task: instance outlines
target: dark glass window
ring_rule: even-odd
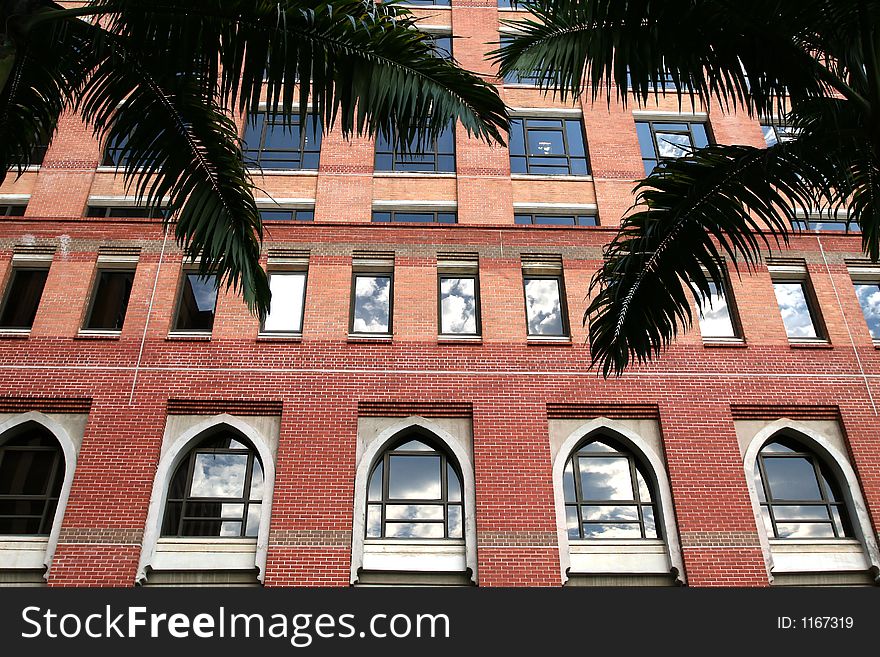
[[[791,141],[797,137],[801,132],[797,129],[792,127],[779,124],[762,124],[761,126],[764,137],[768,147],[773,146],[779,143],[783,143]]]
[[[15,267],[12,271],[10,282],[7,289],[2,312],[0,316],[0,327],[7,328],[30,329],[33,324],[48,274],[48,268],[42,267]]]
[[[821,324],[817,321],[818,315],[811,291],[806,281],[802,280],[791,280],[787,281],[774,281],[773,285],[779,308],[788,337],[793,339],[804,338],[823,338]]]
[[[547,118],[515,118],[510,121],[510,149],[511,173],[570,175],[589,175],[586,152],[586,143],[581,121],[577,119]]]
[[[661,537],[657,519],[657,509],[652,488],[642,466],[631,451],[612,438],[601,436],[589,440],[576,449],[567,462],[563,475],[563,485],[568,535],[572,539],[655,539]]]
[[[445,454],[419,439],[404,439],[385,453],[373,467],[368,484],[366,530],[366,538],[445,539],[462,539],[464,535],[463,490],[461,478],[454,463]]]
[[[216,275],[202,276],[196,273],[184,272],[174,330],[179,331],[196,331],[211,332],[213,325],[218,288]]]
[[[297,170],[318,170],[322,136],[322,127],[318,115],[308,115],[303,126],[298,116],[292,117],[291,123],[286,125],[283,114],[260,113],[250,118],[245,130],[243,152],[247,166],[266,169]]]
[[[260,209],[260,217],[262,221],[314,221],[314,210],[296,209],[278,209],[264,210]]]
[[[137,218],[163,218],[167,212],[162,209],[150,209],[145,207],[135,206],[87,206],[86,217]]]
[[[392,275],[388,273],[375,274],[369,273],[355,273],[353,277],[351,315],[350,329],[352,333],[364,333],[391,334],[393,297],[392,288]]]
[[[845,216],[840,217],[836,216],[830,216],[826,217],[813,217],[796,219],[792,221],[792,226],[797,230],[806,230],[820,232],[834,231],[860,233],[861,229],[858,223],[850,220]]]
[[[27,205],[25,204],[5,204],[0,206],[0,217],[17,217],[24,216]]]
[[[109,269],[99,271],[98,274],[89,315],[85,325],[85,329],[112,330],[118,331],[122,329],[130,297],[135,271]]]
[[[543,276],[525,275],[524,280],[524,287],[527,322],[527,332],[529,336],[549,336],[560,337],[568,335],[568,326],[564,302],[562,280],[560,276]]]
[[[514,216],[515,223],[523,225],[531,224],[538,225],[579,226],[598,226],[598,218],[596,214],[549,214],[527,213],[516,213]]]
[[[269,284],[272,295],[270,311],[263,324],[262,331],[269,333],[300,333],[302,329],[307,273],[303,271],[289,272],[278,271],[269,273]]]
[[[479,286],[477,277],[458,274],[440,274],[439,279],[439,303],[440,331],[441,335],[479,335],[480,331],[479,302]]]
[[[457,223],[457,212],[427,211],[373,211],[372,216],[372,222],[411,223],[443,223],[452,224]]]
[[[653,82],[649,82],[648,89],[652,91],[657,91],[661,90],[666,91],[678,91],[678,86],[675,82],[674,77],[671,71],[666,70],[659,80],[659,86]],[[628,67],[627,69],[627,88],[631,90],[633,89],[632,75]]]
[[[113,139],[109,139],[106,143],[103,157],[101,162],[101,166],[126,166],[129,156],[125,151],[127,144],[127,137],[121,137]]]
[[[845,503],[835,479],[822,461],[813,453],[796,441],[788,438],[780,438],[764,446],[759,453],[754,472],[755,484],[767,533],[772,538],[837,538],[853,536]]]
[[[264,476],[261,462],[255,451],[244,438],[229,430],[204,440],[186,456],[175,471],[169,487],[162,526],[162,536],[199,537],[257,537],[259,532],[264,484]]]
[[[537,70],[528,72],[514,70],[505,74],[504,78],[504,82],[508,84],[520,84],[536,86],[540,84],[542,77]],[[502,35],[500,38],[500,44],[503,48],[508,45],[514,40],[514,36],[510,35]]]
[[[442,34],[434,34],[430,35],[436,55],[443,59],[451,59],[452,55],[453,41],[451,36]]]
[[[450,0],[403,0],[401,4],[417,5],[432,6],[450,6]]]
[[[506,8],[519,9],[518,4],[516,0],[498,0],[498,8]]]
[[[636,121],[636,128],[644,166],[646,174],[650,174],[660,162],[687,156],[694,150],[705,147],[709,144],[709,138],[705,122],[676,122]]]
[[[430,143],[425,140],[418,141],[414,139],[404,147],[398,142],[396,132],[388,138],[380,134],[376,137],[375,171],[441,172],[455,172],[455,130],[451,123],[446,129],[441,132],[437,139]]]
[[[872,338],[875,340],[880,340],[880,285],[876,282],[855,282],[854,285],[857,297],[862,310]]]
[[[18,430],[12,430],[16,433],[6,441],[0,439],[0,535],[48,535],[51,530],[65,475],[65,465],[62,451],[55,437],[38,425],[28,424]]]

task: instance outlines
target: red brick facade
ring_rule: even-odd
[[[633,404],[657,409],[687,583],[693,586],[765,586],[769,581],[736,435],[734,407],[752,406],[754,416],[769,421],[818,408],[835,412],[876,535],[880,522],[880,428],[875,405],[880,397],[880,358],[855,295],[847,261],[860,258],[860,237],[832,234],[798,236],[785,256],[805,259],[829,338],[825,345],[792,345],[786,336],[766,266],[740,280],[731,269],[732,288],[745,339],[741,345],[704,344],[697,326],[655,363],[606,382],[591,369],[583,315],[589,281],[632,196],[633,181],[644,174],[630,105],[595,103],[563,104],[526,87],[501,88],[510,107],[581,109],[592,175],[588,181],[511,177],[507,150],[457,136],[457,175],[373,175],[373,143],[325,134],[319,172],[261,177],[258,185],[278,198],[315,199],[315,222],[269,224],[264,249],[308,249],[308,281],[302,339],[258,338],[259,326],[238,298],[220,293],[211,340],[169,337],[181,269],[181,254],[156,220],[83,218],[90,197],[125,196],[121,178],[96,167],[101,149],[76,119],[66,118],[41,167],[0,186],[0,195],[30,195],[25,218],[4,218],[0,227],[0,281],[6,286],[14,252],[31,245],[54,247],[51,269],[32,330],[25,336],[0,333],[0,394],[10,409],[39,411],[58,397],[90,400],[84,437],[48,583],[53,586],[133,586],[170,399],[207,400],[205,408],[228,401],[278,404],[280,424],[265,586],[349,586],[359,403],[432,404],[438,417],[467,408],[472,420],[479,586],[559,586],[561,582],[548,428],[548,404],[574,404],[571,418],[626,417]],[[483,339],[469,343],[437,340],[437,251],[478,253]],[[352,259],[354,250],[394,252],[394,328],[391,342],[348,338]],[[79,335],[91,292],[99,247],[138,247],[141,251],[122,335],[103,339]],[[521,254],[561,256],[572,340],[559,344],[529,342],[526,335]],[[484,73],[491,67],[481,59],[497,34],[500,11],[486,0],[453,0],[454,8],[419,8],[429,25],[451,25],[457,37],[453,52],[465,66]],[[373,201],[455,201],[458,226],[414,226],[370,224]],[[601,227],[569,228],[513,225],[513,203],[596,204]],[[743,115],[724,115],[712,107],[707,119],[718,142],[762,144],[758,122]],[[654,111],[676,111],[678,101],[668,97]]]

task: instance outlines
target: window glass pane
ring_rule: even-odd
[[[791,338],[817,338],[817,332],[812,318],[803,283],[799,282],[778,282],[773,285],[787,335]]]
[[[831,523],[783,523],[777,522],[778,538],[834,538],[834,532]]]
[[[655,519],[654,508],[650,506],[642,507],[642,509],[645,531],[645,538],[657,538],[658,536]]]
[[[768,147],[776,145],[778,142],[774,128],[770,125],[762,125],[761,127],[765,141]]]
[[[583,526],[584,538],[593,539],[641,538],[641,531],[639,523],[604,524],[598,523],[585,523]]]
[[[461,492],[461,483],[456,473],[451,464],[447,463],[447,497],[449,502],[458,502],[462,501]]]
[[[694,145],[697,148],[702,148],[708,146],[708,137],[705,124],[699,123],[690,124],[693,137]]]
[[[733,325],[726,297],[720,291],[718,287],[714,282],[710,282],[711,296],[701,303],[699,320],[702,337],[736,337],[736,332]]]
[[[380,461],[373,471],[368,488],[368,501],[381,501],[382,497],[382,490],[383,478],[384,464]]]
[[[636,472],[639,496],[641,502],[652,502],[652,497],[649,488],[641,472],[637,470]]]
[[[859,283],[854,285],[856,293],[872,338],[876,340],[880,338],[880,285],[876,284],[865,284]]]
[[[368,506],[366,522],[367,537],[381,537],[381,505],[372,504]]]
[[[178,313],[175,330],[208,331],[212,330],[217,294],[217,286],[216,277],[212,275],[204,277],[197,274],[187,273],[184,277]]]
[[[440,467],[441,461],[440,456],[414,456],[392,455],[389,458],[388,493],[390,499],[441,499]]]
[[[271,307],[264,324],[264,331],[271,332],[300,332],[302,328],[302,320],[306,275],[301,273],[271,273],[269,277],[270,290],[272,294]]]
[[[634,506],[601,505],[599,506],[583,506],[581,511],[583,520],[592,522],[601,521],[638,521],[639,517],[638,511],[638,507]]]
[[[388,504],[386,507],[386,520],[442,520],[444,509],[443,505],[412,505]]]
[[[596,440],[588,443],[582,446],[578,451],[585,452],[598,452],[613,453],[617,452],[617,450],[606,444],[600,441]]]
[[[511,119],[510,124],[510,133],[509,150],[512,155],[525,155],[524,126],[524,121],[521,119]]]
[[[50,479],[57,456],[55,451],[43,451],[15,450],[7,449],[2,452],[2,461],[0,461],[0,495],[45,495],[49,493]]]
[[[529,335],[553,335],[560,336],[565,334],[561,306],[559,280],[554,278],[548,279],[525,278],[525,293]]]
[[[842,537],[847,536],[847,531],[844,525],[840,509],[836,507],[832,507],[831,510],[833,522],[835,527],[836,527],[838,536]]]
[[[771,442],[764,446],[761,450],[761,452],[776,453],[794,453],[798,450],[793,449],[785,444],[778,442]]]
[[[3,311],[0,315],[0,326],[8,328],[31,328],[38,308],[48,274],[48,269],[31,269],[17,268],[13,271],[7,292]]]
[[[811,520],[826,521],[830,519],[827,506],[813,505],[774,505],[773,510],[777,522],[781,521],[802,520]]]
[[[566,120],[565,125],[568,142],[569,155],[573,157],[585,157],[585,147],[582,127],[580,120]]]
[[[123,325],[130,297],[135,272],[110,270],[99,272],[90,315],[85,328],[92,329],[121,330]]]
[[[578,457],[578,462],[581,479],[581,491],[584,500],[632,500],[634,494],[630,473],[629,460],[625,457]]]
[[[528,154],[532,156],[543,156],[565,154],[565,146],[562,132],[558,130],[530,130],[528,133]]]
[[[263,495],[264,481],[263,469],[258,459],[254,457],[253,462],[251,478],[251,486],[248,500],[261,500]]]
[[[650,124],[646,122],[636,122],[636,130],[641,152],[643,158],[648,158],[652,159],[656,158],[656,153],[653,139],[651,131]]]
[[[764,457],[764,468],[767,476],[770,493],[775,501],[784,500],[821,500],[822,496],[820,491],[813,464],[809,459],[797,457],[779,458],[772,458]]]
[[[261,516],[261,504],[251,504],[248,509],[247,521],[246,526],[245,536],[250,537],[257,537],[259,533],[260,520]]]
[[[580,538],[579,519],[578,520],[577,508],[573,506],[566,506],[566,523],[568,531],[568,537],[571,539],[576,539]]]
[[[576,502],[575,491],[575,486],[573,470],[573,464],[571,459],[569,459],[565,467],[563,475],[563,485],[564,499],[566,503],[571,503]]]
[[[775,536],[773,525],[770,515],[768,507],[762,505],[762,517],[764,524],[765,530],[768,536]]]
[[[690,155],[691,145],[690,135],[686,134],[682,134],[663,132],[657,131],[656,138],[658,153],[661,158],[676,158]]]
[[[354,332],[363,333],[388,333],[390,324],[391,277],[387,276],[355,276],[355,293],[353,327]]]
[[[162,536],[177,535],[179,531],[179,526],[183,503],[180,502],[166,504],[162,528]]]
[[[448,508],[449,519],[448,517],[448,534],[449,538],[462,538],[463,534],[462,511],[461,506],[453,505]]]
[[[391,538],[444,538],[445,529],[443,523],[402,523],[392,522],[386,524],[385,536]]]
[[[395,447],[393,451],[397,452],[400,451],[427,451],[431,452],[435,451],[434,449],[425,443],[417,440],[410,440]]]
[[[753,481],[756,493],[759,500],[762,503],[766,502],[766,497],[764,489],[763,482],[761,478],[759,467],[756,462],[754,470]]]
[[[226,498],[241,498],[244,493],[244,489],[248,456],[244,454],[209,454],[201,453],[196,455],[190,491],[191,497]]]
[[[474,278],[451,278],[441,277],[440,282],[441,306],[441,333],[448,334],[477,334],[476,313],[476,282]]]

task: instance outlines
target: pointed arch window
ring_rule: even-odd
[[[657,517],[656,496],[641,465],[630,450],[617,441],[605,436],[597,436],[583,443],[570,455],[563,472],[563,488],[568,535],[569,539],[661,539]]]
[[[51,531],[64,481],[65,463],[60,444],[50,432],[34,424],[29,424],[5,441],[0,440],[0,534],[15,535],[48,536]]]
[[[200,441],[177,466],[169,487],[162,526],[162,537],[257,537],[259,531],[264,487],[263,467],[255,450],[243,437],[231,431],[224,431]]]
[[[759,452],[754,471],[755,485],[768,537],[780,539],[826,539],[854,537],[843,495],[837,481],[823,461],[813,452],[794,439],[782,436],[766,444]]]
[[[424,441],[410,438],[402,440],[384,452],[372,469],[368,483],[366,533],[366,538],[421,539],[462,539],[464,522],[462,480],[456,464],[443,452]]]

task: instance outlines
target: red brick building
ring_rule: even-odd
[[[380,583],[473,584],[484,586],[637,585],[745,586],[877,583],[880,515],[880,358],[876,309],[880,271],[863,260],[859,236],[804,218],[809,228],[749,277],[731,273],[727,294],[657,362],[605,381],[591,369],[583,315],[589,281],[632,198],[633,181],[679,145],[709,140],[756,145],[777,137],[772,120],[679,107],[674,92],[644,108],[607,101],[565,103],[543,95],[525,78],[496,83],[515,120],[509,149],[470,140],[459,128],[415,161],[367,138],[345,142],[337,132],[282,137],[265,116],[243,131],[266,213],[264,260],[273,280],[273,312],[263,328],[238,298],[188,274],[182,255],[157,218],[140,217],[108,155],[76,117],[66,117],[40,163],[0,186],[0,283],[0,584],[119,586],[202,583],[325,586]],[[453,55],[464,67],[493,76],[485,57],[513,12],[487,0],[452,0],[452,6],[416,6],[426,32],[454,36]]]

